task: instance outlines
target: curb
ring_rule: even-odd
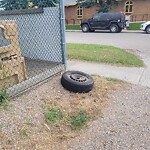
[[[122,32],[132,33],[143,32],[140,30],[127,30],[125,29],[121,31],[124,31]],[[64,30],[67,32],[83,32],[80,30]],[[103,31],[104,31],[104,30],[103,29]]]
[[[82,30],[64,30],[67,32],[80,32]]]

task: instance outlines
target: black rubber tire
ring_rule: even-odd
[[[93,87],[94,83],[94,82],[93,78],[89,75],[85,73],[78,71],[68,71],[64,73],[63,74],[61,78],[61,83],[64,88],[70,91],[74,92],[85,93],[91,91]]]
[[[123,29],[119,28],[118,32],[119,34],[122,30]]]
[[[95,32],[95,30],[94,29],[90,29],[89,32]]]
[[[116,24],[111,24],[110,28],[110,32],[113,33],[118,33],[119,29],[118,25]]]
[[[150,34],[150,26],[147,26],[145,31],[146,31],[147,34]]]
[[[82,27],[82,32],[85,32],[83,33],[88,32],[89,32],[89,26],[87,24],[83,24]]]

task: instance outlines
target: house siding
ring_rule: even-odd
[[[77,19],[77,5],[73,6],[65,7],[65,12],[66,24],[79,24],[81,20],[89,18],[93,15],[92,14],[96,13],[98,9],[97,6],[95,6],[88,8],[83,8],[83,18],[81,19]]]
[[[145,21],[150,20],[150,0],[134,0],[133,9],[133,13],[131,17],[132,20],[135,21],[143,21],[144,20]]]
[[[134,21],[145,21],[150,20],[150,0],[133,0],[133,12],[130,18],[132,18],[129,20]],[[113,6],[112,10],[113,12],[117,11],[124,12],[125,6],[125,1],[123,1],[117,6]]]

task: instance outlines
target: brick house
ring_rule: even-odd
[[[113,5],[112,12],[125,12],[123,13],[127,16],[130,16],[130,21],[145,21],[150,20],[150,0],[119,0],[119,4],[114,6]],[[64,0],[65,6],[65,10],[66,24],[79,24],[82,19],[86,19],[91,17],[96,11],[97,13],[98,7],[97,5],[96,5],[92,7],[88,8],[78,6],[76,0]]]

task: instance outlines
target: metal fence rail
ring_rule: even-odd
[[[64,69],[65,61],[65,38],[64,25],[63,3],[61,0],[58,4],[52,5],[48,7],[42,7],[32,3],[32,8],[25,9],[19,10],[9,10],[0,12],[0,90],[7,89],[10,95],[14,95],[35,85],[57,73]],[[31,5],[31,3],[26,5]]]

